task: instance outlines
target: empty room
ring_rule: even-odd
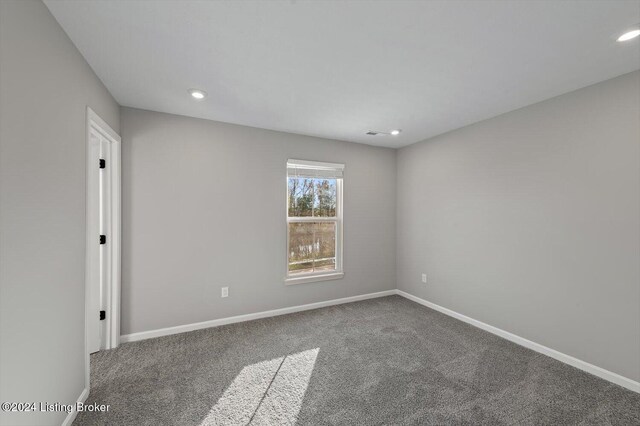
[[[236,426],[257,425],[640,425],[640,0],[0,0],[0,425],[150,425]]]

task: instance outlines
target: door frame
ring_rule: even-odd
[[[99,258],[96,262],[96,250],[88,250],[93,245],[98,245],[98,236],[91,227],[95,219],[95,210],[89,208],[90,193],[97,189],[89,184],[89,173],[90,167],[98,167],[98,159],[91,158],[90,137],[92,129],[97,132],[109,142],[110,152],[110,158],[105,167],[110,170],[111,208],[106,214],[111,223],[110,230],[112,234],[108,236],[106,248],[110,251],[111,263],[106,286],[106,300],[105,349],[113,349],[119,345],[120,335],[121,255],[121,137],[87,105],[86,112],[86,170],[85,174],[86,186],[86,236],[85,261],[85,384],[89,390],[90,373],[88,339],[89,321],[91,317],[100,314],[91,310],[89,297],[91,281],[91,268],[99,264]]]

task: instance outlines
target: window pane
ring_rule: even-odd
[[[327,271],[334,270],[336,269],[335,262],[335,257],[331,258],[330,258],[323,260],[319,260],[315,261],[314,266],[314,271]]]
[[[298,222],[296,223],[289,223],[289,252],[288,256],[290,273],[306,273],[318,271],[324,271],[335,270],[335,258],[336,222]]]
[[[305,217],[312,216],[313,211],[314,191],[314,179],[310,178],[290,177],[288,179],[288,213],[289,217]]]
[[[314,212],[313,216],[318,217],[336,217],[336,179],[314,179]]]

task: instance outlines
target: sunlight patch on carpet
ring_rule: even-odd
[[[319,350],[318,348],[294,354],[286,357],[264,399],[258,408],[251,424],[260,425],[294,425],[302,405],[303,399],[311,377]]]
[[[249,423],[257,425],[288,424],[295,424],[315,363],[319,350],[317,348],[257,363],[244,367],[200,424],[202,426],[245,425]]]

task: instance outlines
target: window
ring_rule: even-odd
[[[287,160],[287,276],[286,283],[291,284],[342,278],[342,190],[344,165],[298,160]]]

